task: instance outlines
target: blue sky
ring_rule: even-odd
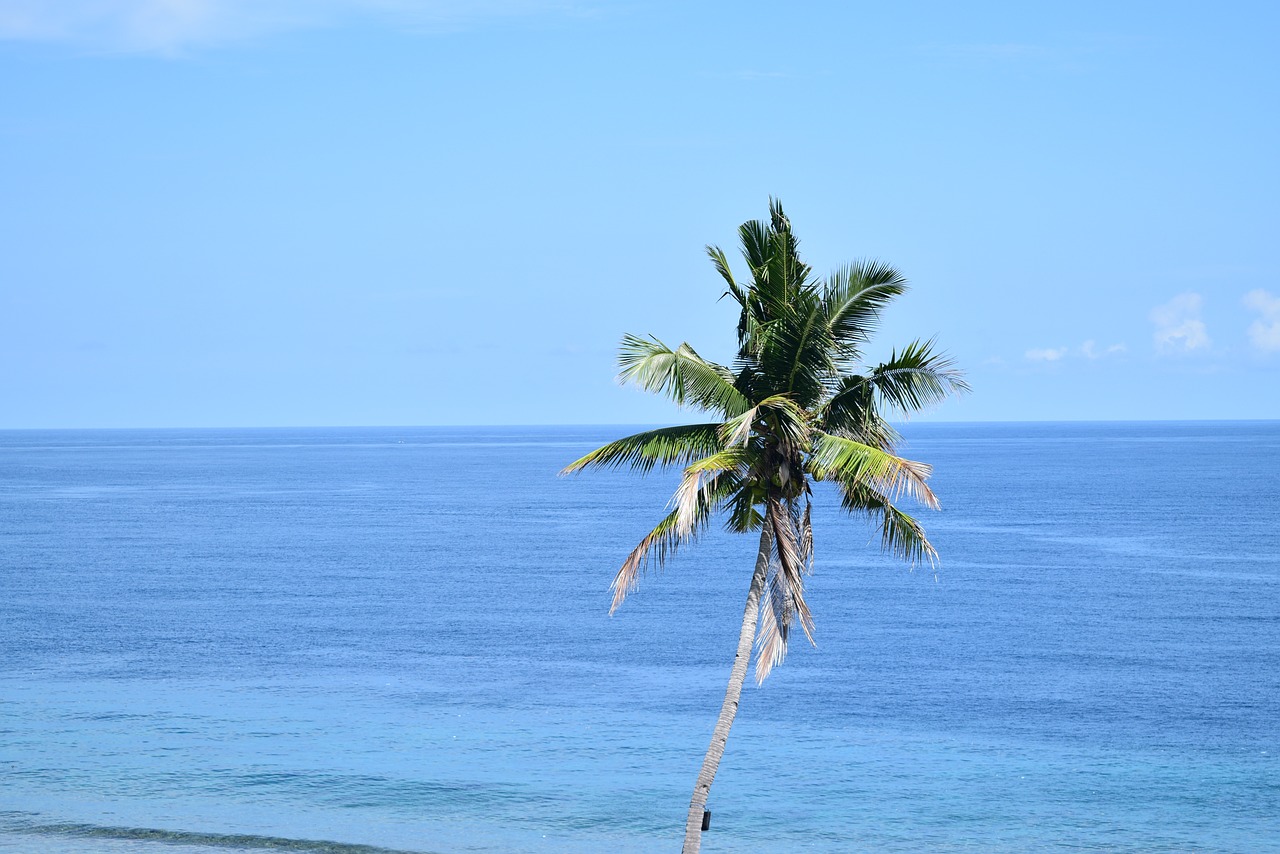
[[[886,258],[908,274],[914,289],[885,315],[877,356],[917,336],[935,336],[968,372],[975,394],[928,416],[940,420],[1280,418],[1280,110],[1279,7],[1272,3],[731,3],[341,0],[0,0],[0,400],[0,427],[239,426],[518,423],[655,423],[696,417],[613,382],[615,345],[624,332],[647,333],[728,360],[735,320],[701,248],[711,242],[732,249],[737,223],[764,215],[770,193],[783,199],[810,261],[820,271],[862,255]]]

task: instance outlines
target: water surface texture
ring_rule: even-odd
[[[607,586],[622,557],[661,515],[673,478],[607,473],[557,479],[557,469],[624,428],[203,430],[0,432],[0,851],[202,854],[231,851],[374,852],[640,852],[677,850],[691,786],[722,698],[757,540],[715,532],[644,583],[611,619]],[[910,456],[933,463],[944,510],[926,519],[944,564],[913,571],[877,555],[874,534],[821,493],[815,510],[816,562],[809,589],[818,647],[797,646],[761,689],[749,684],[712,797],[705,852],[812,851],[1280,851],[1280,423],[917,425],[908,430]]]

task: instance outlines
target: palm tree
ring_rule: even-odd
[[[707,252],[740,309],[737,358],[732,369],[704,359],[685,343],[673,349],[654,338],[624,336],[619,353],[620,379],[714,414],[715,422],[654,429],[611,442],[568,465],[563,474],[590,468],[628,466],[645,473],[657,466],[681,465],[684,472],[668,513],[629,554],[613,580],[612,614],[651,563],[661,565],[722,513],[729,531],[760,531],[758,554],[750,584],[736,653],[720,715],[693,792],[686,825],[684,853],[698,852],[705,804],[739,703],[754,638],[757,682],[784,658],[795,625],[813,642],[813,621],[803,593],[804,577],[812,570],[811,482],[833,482],[847,511],[871,518],[878,525],[884,550],[913,563],[938,557],[919,522],[898,505],[904,497],[934,510],[939,504],[926,482],[932,468],[895,455],[900,438],[886,419],[887,413],[906,415],[968,388],[958,370],[927,341],[913,341],[877,367],[861,369],[862,355],[882,308],[907,287],[898,271],[878,261],[857,261],[819,281],[798,257],[796,240],[779,201],[770,199],[770,220],[743,223],[738,232],[752,279],[744,285],[735,279],[723,250],[708,245]]]

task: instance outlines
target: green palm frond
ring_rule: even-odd
[[[718,451],[687,466],[672,500],[676,510],[676,532],[682,536],[691,533],[701,519],[700,510],[710,498],[722,475],[731,474],[738,478],[744,475],[753,461],[754,454],[745,448],[733,447]]]
[[[735,533],[743,533],[759,530],[764,521],[764,515],[758,507],[763,502],[764,490],[758,483],[745,482],[733,496],[723,503],[726,513],[725,526],[728,531]]]
[[[608,468],[629,467],[648,474],[655,466],[684,465],[714,452],[721,447],[718,433],[721,424],[695,424],[663,428],[642,432],[608,443],[566,466],[559,474],[565,475],[589,468]]]
[[[819,411],[818,426],[825,432],[862,442],[892,453],[894,449],[901,441],[901,436],[878,412],[874,387],[869,377],[857,375],[847,375],[842,377],[833,395]]]
[[[765,276],[771,254],[772,244],[769,225],[760,220],[752,220],[743,223],[739,228],[738,232],[743,256],[753,277],[758,279]]]
[[[727,293],[736,299],[741,304],[745,294],[744,290],[738,284],[733,274],[726,254],[718,246],[706,245],[705,250],[716,270],[725,281],[728,288]]]
[[[627,334],[623,337],[619,353],[620,381],[635,383],[646,390],[664,394],[679,405],[690,404],[731,417],[750,408],[750,403],[734,385],[734,375],[729,369],[701,358],[688,344],[683,343],[673,350],[655,338],[646,339]]]
[[[808,446],[810,428],[806,411],[787,395],[779,394],[764,399],[745,412],[724,422],[719,429],[719,437],[724,446],[746,446],[753,432],[764,426],[763,421],[768,419],[770,428],[790,447],[800,449]]]
[[[759,358],[762,372],[767,376],[771,393],[787,393],[805,407],[815,407],[825,395],[827,387],[838,370],[836,359],[838,351],[831,336],[822,311],[821,296],[815,288],[804,288],[791,298],[787,307],[770,329],[769,345]]]
[[[838,344],[847,359],[856,357],[875,329],[880,311],[895,297],[904,293],[907,288],[906,279],[892,266],[873,259],[865,259],[847,265],[833,272],[828,278],[824,296],[824,312],[832,339]]]
[[[894,505],[888,497],[865,484],[840,484],[843,508],[853,513],[864,513],[879,520],[882,550],[913,565],[923,560],[935,567],[938,561],[938,553],[928,539],[923,528],[917,520]]]
[[[910,414],[941,402],[950,396],[970,391],[968,385],[950,357],[934,351],[931,339],[924,341],[913,341],[900,351],[893,351],[888,361],[874,368],[867,379],[886,403],[903,414]]]
[[[610,614],[614,613],[628,594],[638,586],[640,574],[652,565],[662,567],[678,548],[693,540],[705,526],[723,501],[733,495],[740,485],[737,479],[730,474],[716,478],[699,494],[693,526],[684,533],[680,532],[679,508],[671,510],[629,554],[616,574],[610,587],[613,592]]]
[[[767,360],[789,365],[789,352],[778,352],[778,342],[794,338],[786,317],[796,314],[796,307],[803,295],[815,294],[818,288],[809,281],[811,269],[799,259],[797,242],[779,201],[771,198],[770,207],[771,222],[749,221],[739,228],[743,254],[752,277],[750,285],[734,295],[741,308],[739,323],[739,358],[745,361]],[[790,390],[786,382],[787,371],[779,365],[772,371],[762,365],[763,373],[772,375],[763,393],[778,393]]]
[[[767,286],[761,288],[761,295],[767,304],[776,307],[788,304],[808,283],[811,269],[799,259],[797,241],[791,231],[789,222],[779,206],[771,206],[773,223],[770,229],[770,253],[764,268]]]
[[[935,495],[925,482],[932,470],[927,464],[911,461],[862,442],[817,431],[813,443],[813,452],[808,469],[817,480],[832,480],[844,484],[866,483],[885,495],[895,498],[904,494],[931,509],[938,509],[939,505]]]

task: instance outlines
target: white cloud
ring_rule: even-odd
[[[1048,348],[1030,349],[1026,351],[1025,355],[1028,360],[1037,361],[1057,361],[1063,358],[1068,352],[1068,348],[1063,347],[1061,348]]]
[[[1119,343],[1111,345],[1102,350],[1099,349],[1097,343],[1093,338],[1082,342],[1080,349],[1081,354],[1088,359],[1095,360],[1102,358],[1105,356],[1123,353],[1127,351],[1127,347],[1124,343]]]
[[[63,42],[101,50],[153,53],[171,55],[192,49],[227,43],[282,30],[332,25],[356,18],[380,18],[399,25],[425,29],[455,28],[497,18],[510,18],[550,12],[568,12],[580,8],[586,0],[541,0],[0,0],[0,39]]]
[[[1272,296],[1267,290],[1257,289],[1247,293],[1243,299],[1244,306],[1262,315],[1248,327],[1249,338],[1254,346],[1263,352],[1271,352],[1280,351],[1280,298]]]
[[[1158,306],[1151,311],[1150,318],[1156,328],[1153,336],[1158,353],[1184,353],[1208,348],[1211,343],[1204,324],[1200,317],[1202,299],[1198,293],[1188,292],[1175,297],[1168,303]]]

